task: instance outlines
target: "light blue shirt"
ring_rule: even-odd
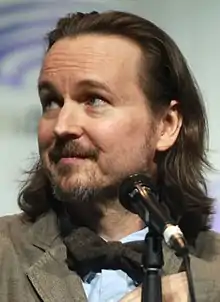
[[[89,274],[86,281],[83,282],[83,286],[87,296],[89,302],[117,302],[127,293],[131,291],[136,287],[133,281],[127,274],[120,270],[103,270],[99,273]],[[146,228],[139,231],[129,235],[120,240],[123,243],[135,241],[144,240],[147,233],[148,228]]]

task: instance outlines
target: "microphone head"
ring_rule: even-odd
[[[128,210],[133,213],[138,214],[134,206],[134,200],[132,197],[132,193],[136,188],[137,190],[137,185],[142,186],[146,188],[151,191],[156,191],[155,185],[152,182],[151,178],[148,176],[144,174],[133,174],[126,178],[121,184],[121,185],[119,189],[119,200],[122,205]]]

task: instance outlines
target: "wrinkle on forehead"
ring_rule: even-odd
[[[65,38],[55,43],[46,55],[43,64],[40,75],[39,80],[51,80],[62,89],[69,89],[71,85],[85,79],[91,79],[102,82],[111,87],[116,87],[120,86],[122,90],[122,85],[136,83],[138,78],[137,73],[140,60],[141,52],[137,45],[128,40],[127,39],[115,36],[95,35],[84,35],[79,37],[69,38]]]

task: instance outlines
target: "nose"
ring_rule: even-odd
[[[54,128],[54,135],[60,138],[71,137],[75,139],[81,137],[83,133],[82,120],[82,111],[79,104],[76,103],[71,100],[67,100],[69,101],[65,101],[63,106],[60,111]]]

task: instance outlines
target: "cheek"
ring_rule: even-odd
[[[116,152],[120,149],[121,150],[127,150],[132,147],[133,148],[138,147],[138,145],[142,145],[145,140],[147,128],[146,127],[141,120],[143,121],[142,117],[138,118],[133,118],[131,114],[130,117],[122,117],[109,121],[105,121],[98,123],[90,127],[90,137],[102,152],[108,154],[112,154]]]
[[[103,174],[110,175],[110,177],[114,177],[114,175],[120,175],[123,177],[128,174],[133,173],[140,170],[147,165],[149,165],[148,161],[151,161],[151,156],[152,150],[147,147],[146,134],[149,130],[140,121],[132,119],[129,120],[125,119],[121,120],[117,120],[117,123],[104,123],[94,128],[93,137],[94,141],[97,145],[100,150],[99,167]]]
[[[52,122],[48,121],[46,121],[42,118],[41,118],[38,125],[38,141],[39,149],[42,150],[46,149],[46,148],[50,147],[50,146],[53,142],[54,135],[53,132],[54,126]]]

